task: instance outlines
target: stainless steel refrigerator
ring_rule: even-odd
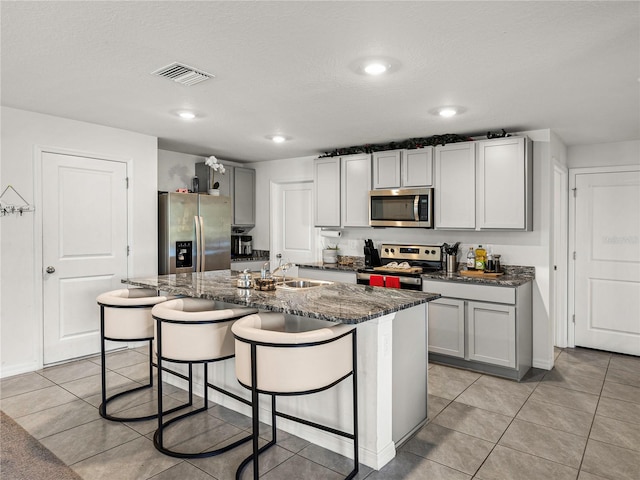
[[[229,269],[231,253],[231,209],[230,196],[213,196],[204,194],[160,193],[158,207],[159,259],[158,274],[185,273]]]

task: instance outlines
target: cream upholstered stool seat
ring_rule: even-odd
[[[258,455],[276,443],[276,416],[301,423],[351,439],[354,446],[354,468],[346,478],[351,479],[357,474],[359,466],[358,457],[357,365],[356,330],[354,326],[339,324],[314,330],[299,332],[287,332],[285,315],[277,313],[261,313],[247,316],[234,324],[231,329],[235,338],[236,362],[236,375],[240,384],[252,392],[253,453],[239,465],[235,478],[240,478],[243,469],[253,460],[254,479],[258,479]],[[276,396],[287,395],[302,395],[316,393],[332,387],[352,376],[353,390],[353,433],[345,432],[276,411]],[[272,441],[258,449],[259,421],[259,397],[261,393],[271,395],[272,415]]]
[[[158,382],[158,427],[154,435],[154,445],[161,453],[180,458],[203,458],[223,453],[251,439],[251,435],[246,436],[224,447],[204,452],[180,452],[164,447],[164,432],[167,427],[185,418],[207,410],[208,406],[208,387],[249,405],[248,401],[209,382],[207,364],[231,358],[235,355],[234,341],[230,327],[240,318],[256,312],[253,308],[234,308],[216,309],[216,302],[207,299],[181,298],[158,304],[152,308],[152,315],[155,321],[156,337],[156,348],[158,368],[166,361],[188,365],[189,397],[191,402],[193,395],[193,364],[203,364],[204,406],[173,418],[165,422],[163,416],[162,383]]]
[[[153,387],[153,359],[152,344],[154,337],[153,321],[151,311],[154,305],[175,298],[171,296],[160,296],[155,289],[143,288],[133,288],[131,289],[119,289],[103,293],[97,297],[97,302],[100,307],[101,329],[101,379],[102,383],[101,388],[102,401],[99,410],[100,415],[107,419],[115,421],[141,421],[156,418],[157,412],[146,416],[128,417],[111,415],[107,411],[108,404],[115,399],[140,390]],[[149,343],[149,382],[145,385],[126,390],[117,394],[107,397],[106,379],[106,365],[105,344],[106,340],[121,342],[146,341]],[[182,405],[171,410],[173,411],[189,405]]]

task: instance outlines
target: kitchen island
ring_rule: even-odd
[[[153,288],[173,294],[212,299],[226,305],[246,306],[285,314],[288,328],[310,329],[320,328],[331,321],[355,325],[358,330],[359,451],[361,463],[378,470],[395,456],[396,446],[402,443],[427,421],[427,302],[438,298],[439,294],[337,283],[297,290],[277,289],[273,292],[236,288],[237,275],[228,270],[210,272],[172,275],[122,280],[126,284]],[[279,404],[282,411],[340,429],[348,428],[352,421],[352,411],[348,406],[351,393],[349,382],[343,382],[334,388],[311,396],[280,398]],[[278,424],[285,431],[346,456],[353,457],[352,444],[341,437],[296,423],[283,421]],[[210,365],[210,378],[221,386],[248,399],[250,393],[240,386],[236,380],[233,360]],[[249,416],[248,406],[213,391],[210,398],[223,405]],[[261,421],[268,421],[270,405],[267,398],[263,398],[264,404],[261,408]],[[186,387],[172,377],[166,378],[176,386]],[[202,383],[201,377],[196,376],[196,382]]]

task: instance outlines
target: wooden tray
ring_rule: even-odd
[[[496,278],[500,276],[504,275],[504,272],[486,272],[478,270],[460,270],[458,273],[463,276],[475,277],[482,278]]]
[[[373,267],[374,272],[375,271],[391,273],[420,273],[423,271],[422,267],[399,268],[379,266],[380,267]]]

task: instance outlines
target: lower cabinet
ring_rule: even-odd
[[[428,304],[428,344],[430,360],[520,380],[532,365],[532,309],[531,282],[517,287],[509,287],[465,284],[442,281],[425,281],[422,286],[424,291],[440,293],[442,297]]]
[[[429,311],[429,352],[438,353],[455,357],[464,358],[465,354],[465,301],[446,298],[441,298],[428,303]]]

